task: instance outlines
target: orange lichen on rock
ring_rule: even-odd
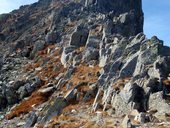
[[[12,118],[20,116],[22,114],[30,112],[33,108],[33,106],[39,105],[43,103],[48,100],[48,97],[52,94],[47,94],[38,92],[34,92],[29,98],[29,99],[22,101],[21,104],[20,104],[13,109],[10,113],[6,115],[6,119],[12,119]]]

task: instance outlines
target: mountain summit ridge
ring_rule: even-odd
[[[42,127],[46,128],[61,127],[65,128],[94,127],[120,127],[124,128],[131,127],[149,127],[153,126],[158,127],[160,122],[164,121],[164,127],[168,127],[168,121],[170,110],[170,106],[167,102],[169,101],[170,85],[170,48],[163,45],[163,41],[154,36],[150,39],[147,39],[143,32],[144,15],[142,9],[142,0],[44,0],[40,0],[34,4],[22,6],[17,10],[15,10],[8,14],[0,14],[0,109],[2,112],[2,118],[0,115],[0,127],[12,127],[37,128]]]

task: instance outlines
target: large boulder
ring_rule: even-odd
[[[123,78],[132,76],[135,70],[138,57],[137,53],[136,55],[135,53],[134,55],[128,58],[126,62],[123,66],[120,72],[120,77],[124,77]]]
[[[168,102],[169,101],[164,100],[162,97],[162,93],[160,92],[156,92],[158,93],[151,94],[149,100],[149,109],[151,110],[155,110],[156,108],[157,112],[156,115],[158,116],[165,115],[167,112],[167,114],[170,113],[170,106]]]
[[[38,117],[37,116],[35,112],[31,112],[29,115],[27,120],[24,126],[24,128],[28,128],[33,127],[36,122]]]
[[[36,42],[35,43],[33,47],[33,49],[30,55],[31,58],[35,57],[36,53],[39,51],[44,49],[45,45],[45,41],[42,41],[40,40]]]
[[[16,93],[14,92],[16,91],[14,91],[10,88],[4,85],[5,84],[0,84],[0,100],[1,106],[0,104],[0,109],[2,109],[9,105],[12,105],[18,102],[18,98]]]
[[[61,63],[65,66],[63,67],[67,67],[70,62],[71,64],[71,60],[72,61],[74,56],[74,52],[76,48],[75,46],[66,46],[68,47],[64,47],[61,57]]]
[[[85,50],[85,55],[84,53],[83,60],[86,62],[88,62],[92,60],[98,60],[99,58],[99,51],[95,49],[91,48],[89,48]]]
[[[50,121],[50,119],[61,114],[62,110],[68,105],[68,103],[65,98],[61,97],[56,97],[58,98],[54,99],[54,101],[52,105],[49,105],[46,109],[48,110],[44,110],[47,112],[43,114],[45,114],[45,115],[41,121],[41,124],[44,124],[48,121]]]
[[[99,49],[99,47],[101,40],[99,39],[95,36],[89,36],[86,44],[86,48],[90,48],[88,47],[92,48]]]
[[[52,44],[56,43],[58,36],[56,32],[55,31],[51,31],[47,33],[45,37],[45,40],[47,44]]]
[[[145,101],[146,103],[145,96],[145,92],[143,88],[139,86],[135,83],[132,83],[130,82],[126,84],[123,90],[121,90],[120,95],[124,102],[131,105],[130,107],[133,109],[137,109],[139,111],[146,111],[146,106],[144,105],[146,105]]]
[[[73,46],[79,47],[84,46],[85,46],[88,38],[89,32],[89,30],[85,27],[83,25],[79,25],[79,27],[78,25],[74,33],[72,34],[71,39],[69,44]]]

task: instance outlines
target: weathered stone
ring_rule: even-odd
[[[131,104],[131,108],[133,109],[137,109],[139,111],[146,111],[146,105],[145,107],[147,100],[145,98],[145,93],[143,88],[139,86],[135,83],[133,84],[129,82],[130,83],[125,84],[125,86],[123,90],[121,90],[120,95],[124,101],[124,102],[129,103]]]
[[[54,90],[54,87],[49,87],[41,89],[38,91],[44,94],[49,94],[53,92],[54,92],[55,88]]]
[[[120,77],[122,78],[123,76],[123,78],[127,77],[131,77],[133,74],[135,70],[138,57],[138,55],[133,55],[135,56],[130,56],[132,57],[128,58],[126,62],[123,66],[120,72]]]
[[[69,47],[64,47],[61,58],[61,63],[65,66],[63,67],[67,67],[68,63],[73,59],[73,53],[76,47],[74,46],[67,46]]]
[[[98,60],[99,58],[99,51],[95,49],[89,48],[85,50],[85,55],[84,53],[83,60],[86,62],[88,62],[92,60]]]
[[[73,66],[75,66],[79,64],[80,64],[81,61],[83,56],[82,54],[78,54],[80,55],[76,55],[73,59]]]
[[[86,48],[90,48],[88,47],[92,48],[99,49],[100,41],[102,41],[95,36],[89,36],[87,40],[86,47]]]
[[[86,44],[89,33],[89,30],[82,25],[79,25],[73,34],[72,33],[71,39],[69,44],[73,46],[78,47],[85,46]]]
[[[60,89],[66,82],[67,81],[63,78],[61,78],[58,82],[56,86],[56,89]]]
[[[30,55],[31,58],[35,57],[35,54],[39,51],[44,49],[45,45],[45,41],[38,41],[36,42],[35,43],[33,49]]]
[[[143,124],[149,121],[149,117],[144,113],[143,112],[139,113],[139,114],[135,116],[134,121],[136,121],[140,123],[141,124]]]
[[[18,90],[17,93],[19,94],[19,98],[20,100],[28,96],[29,95],[27,91],[25,86],[21,86]]]
[[[15,90],[17,90],[22,86],[24,86],[25,82],[26,81],[18,80],[16,81],[15,81],[13,85],[12,84],[12,88]]]
[[[45,124],[45,122],[49,121],[51,118],[56,116],[60,115],[62,111],[64,108],[65,107],[66,107],[68,103],[67,102],[64,98],[60,97],[58,97],[53,101],[55,102],[51,105],[49,105],[48,109],[47,107],[47,112],[41,122],[41,124]]]
[[[104,38],[104,37],[108,35],[109,34],[113,34],[114,24],[112,20],[111,19],[107,19],[107,20],[104,26],[103,33],[103,40]]]
[[[64,76],[65,80],[69,80],[73,73],[74,73],[75,69],[73,66],[69,66],[71,67],[68,67],[68,69],[65,74],[65,78]]]
[[[113,95],[111,103],[112,107],[115,108],[115,114],[117,115],[121,115],[123,112],[123,114],[127,114],[131,109],[130,105],[124,101],[124,99],[118,94],[114,94],[116,95]]]
[[[24,85],[26,90],[28,92],[29,96],[36,88],[35,89],[32,85],[31,87],[31,84],[28,83]]]
[[[104,67],[106,63],[108,56],[105,49],[100,49],[99,54],[100,58],[99,59],[99,65],[100,67]]]
[[[12,46],[12,51],[15,51],[19,49],[24,49],[25,45],[25,44],[24,40],[20,40],[16,42],[15,43],[13,47]]]
[[[132,128],[132,126],[130,118],[129,119],[128,115],[126,115],[125,118],[124,117],[122,124],[121,122],[121,127],[124,128]]]
[[[156,116],[160,116],[165,114],[166,113],[170,113],[170,108],[169,110],[170,106],[166,101],[166,100],[163,99],[162,96],[161,92],[156,92],[158,93],[151,94],[149,100],[149,109],[155,110],[156,108],[157,111]]]
[[[71,100],[75,99],[76,98],[77,90],[78,89],[73,88],[75,89],[70,90],[65,96],[64,98],[69,102]]]
[[[50,33],[49,31],[45,37],[45,40],[47,44],[52,44],[56,43],[58,36],[56,32],[52,31],[50,31]]]
[[[24,128],[28,128],[33,127],[36,122],[38,117],[37,116],[35,113],[36,112],[31,112],[29,115],[27,120],[25,124],[24,123]]]

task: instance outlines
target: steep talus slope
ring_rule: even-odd
[[[0,45],[1,49],[0,54],[0,108],[2,115],[0,112],[0,127],[22,127],[26,128],[35,127],[35,128],[44,127],[55,128],[53,127],[69,128],[88,127],[86,128],[111,127],[120,127],[124,128],[131,127],[168,127],[170,114],[169,96],[170,92],[170,48],[163,45],[163,41],[154,36],[148,40],[143,33],[143,23],[142,0],[49,0],[40,0],[32,5],[21,6],[19,10],[15,10],[8,14],[4,14],[0,15]]]

